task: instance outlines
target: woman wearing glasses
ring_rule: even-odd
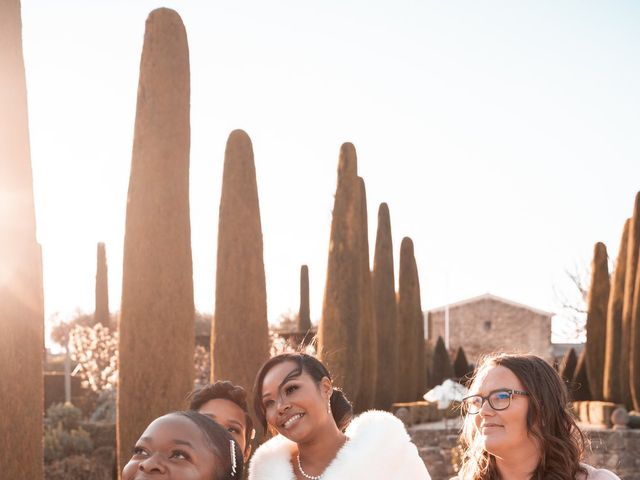
[[[465,415],[461,439],[464,449],[463,463],[457,478],[461,480],[611,480],[620,479],[609,471],[596,469],[580,462],[584,446],[584,438],[568,409],[569,400],[565,386],[556,371],[541,358],[531,355],[501,354],[487,357],[476,370],[469,391],[471,395],[463,399],[462,406]]]

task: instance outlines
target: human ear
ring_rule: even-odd
[[[325,395],[327,399],[330,399],[333,392],[333,388],[331,380],[327,377],[326,376],[321,379],[320,384],[320,389],[323,395]]]

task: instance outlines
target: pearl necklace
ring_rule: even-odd
[[[321,480],[323,474],[321,474],[317,476],[310,475],[305,472],[301,465],[300,456],[298,453],[297,457],[297,461],[299,470],[302,475],[306,478],[310,480]]]

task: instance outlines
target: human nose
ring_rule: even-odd
[[[279,414],[281,415],[290,409],[290,403],[281,395],[279,395],[276,401],[276,407]]]
[[[488,414],[492,416],[495,412],[495,411],[490,404],[488,398],[483,398],[482,404],[479,411],[479,414],[484,416]]]
[[[156,454],[152,454],[144,460],[140,462],[139,466],[139,470],[145,473],[165,473],[166,468],[159,454],[155,453]]]

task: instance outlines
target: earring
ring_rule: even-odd
[[[327,411],[330,416],[332,416],[332,412],[331,407],[330,400],[329,398],[327,405]]]

